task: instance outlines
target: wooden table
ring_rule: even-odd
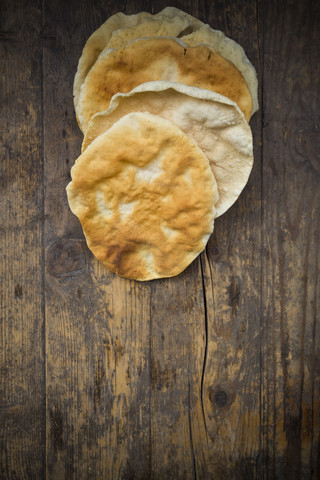
[[[122,279],[106,270],[89,252],[79,223],[68,207],[65,188],[70,178],[70,169],[80,152],[82,138],[73,111],[72,85],[77,63],[86,39],[106,18],[120,9],[129,14],[144,10],[157,12],[169,3],[157,1],[40,1],[6,0],[1,2],[0,46],[1,94],[1,322],[0,479],[258,479],[319,479],[320,380],[319,267],[320,197],[320,81],[319,3],[312,1],[173,1],[168,4],[180,7],[241,43],[258,73],[260,89],[260,110],[252,119],[255,162],[250,180],[236,204],[216,222],[214,232],[206,250],[184,273],[175,278],[143,283]]]

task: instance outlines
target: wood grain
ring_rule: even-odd
[[[320,7],[313,1],[280,2],[224,0],[213,2],[108,1],[13,1],[2,7],[0,27],[1,114],[1,225],[0,292],[1,298],[0,477],[6,479],[199,479],[318,479],[320,475],[320,433],[319,221],[320,138],[319,97]],[[143,283],[123,279],[106,270],[89,252],[79,223],[68,207],[65,188],[70,179],[70,168],[80,153],[82,136],[76,123],[72,99],[72,86],[77,63],[86,39],[109,16],[120,10],[130,14],[145,10],[156,13],[169,4],[179,7],[226,33],[241,44],[258,72],[260,91],[260,110],[251,121],[254,139],[255,164],[248,183],[236,204],[216,222],[214,233],[204,253],[179,277]]]
[[[254,139],[254,150],[255,164],[248,183],[235,205],[223,216],[217,219],[214,233],[201,260],[206,320],[206,334],[205,355],[203,364],[201,397],[208,445],[205,471],[197,478],[259,478],[260,393],[259,389],[260,373],[260,343],[263,330],[260,320],[261,298],[261,170],[260,129],[261,115],[258,111],[251,123]],[[233,2],[225,2],[222,10],[212,9],[208,18],[209,22],[240,43],[257,69],[259,69],[258,30],[255,2],[249,2],[235,6]],[[238,27],[245,23],[247,28],[242,30]]]
[[[43,276],[42,233],[43,204],[42,181],[43,167],[41,133],[42,123],[39,114],[42,109],[41,78],[41,2],[35,2],[31,8],[18,1],[8,1],[1,4],[0,37],[0,78],[1,114],[0,119],[1,163],[1,197],[0,212],[1,218],[0,265],[1,353],[0,408],[0,477],[4,479],[15,479],[42,478],[44,471],[45,405],[44,401],[45,383],[44,360]]]
[[[176,278],[152,282],[151,311],[151,442],[151,473],[156,478],[194,478],[195,472],[195,450],[194,438],[197,433],[192,431],[191,419],[195,412],[197,399],[200,389],[201,370],[197,368],[204,354],[204,336],[196,333],[203,328],[203,303],[201,275],[198,261]],[[199,423],[198,427],[204,432],[202,414],[197,416]]]
[[[57,1],[54,5],[47,5],[44,14],[44,27],[47,37],[44,44],[44,97],[47,108],[44,114],[44,140],[46,155],[45,173],[46,191],[45,201],[46,211],[45,235],[47,272],[46,280],[47,406],[47,478],[124,478],[131,473],[143,476],[149,468],[150,392],[150,342],[149,333],[150,311],[150,286],[118,278],[99,264],[87,249],[79,223],[68,208],[65,188],[69,180],[70,167],[80,153],[82,136],[76,123],[72,103],[72,83],[81,49],[89,33],[77,28],[84,16],[93,31],[114,11],[103,5],[92,10],[87,2],[80,4],[70,1],[67,12]],[[56,128],[56,118],[61,118],[60,129]],[[56,63],[59,58],[59,70]]]
[[[262,372],[263,446],[266,452],[265,475],[274,478],[319,478],[319,363],[318,359],[319,329],[316,325],[319,299],[318,279],[319,275],[318,253],[319,249],[319,157],[314,154],[315,140],[319,134],[319,35],[316,28],[319,23],[319,7],[311,2],[282,5],[271,1],[262,11],[264,63],[263,67],[264,89],[263,160],[263,287],[264,320],[266,327],[262,351]],[[278,19],[276,24],[271,23],[274,18]]]

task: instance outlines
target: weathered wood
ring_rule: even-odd
[[[203,281],[206,323],[205,355],[202,366],[201,399],[205,425],[207,446],[205,468],[198,478],[259,478],[259,436],[260,406],[259,388],[260,372],[260,340],[263,333],[260,321],[261,295],[260,275],[261,225],[261,169],[260,130],[261,114],[259,111],[250,122],[253,130],[255,163],[248,183],[235,205],[224,215],[216,220],[214,234],[201,258]],[[258,38],[256,8],[255,2],[239,3],[236,9],[233,2],[224,2],[223,8],[212,8],[207,19],[209,23],[240,43],[255,66],[259,76]],[[246,29],[241,28],[246,23]]]
[[[152,365],[158,365],[156,371],[165,376],[166,382],[160,384],[159,391],[152,392],[152,405],[157,405],[152,410],[152,430],[155,434],[151,445],[155,478],[239,478],[239,473],[245,478],[256,474],[259,454],[259,390],[260,344],[261,328],[259,319],[260,305],[260,228],[254,228],[261,224],[260,159],[259,141],[260,123],[258,114],[253,123],[255,138],[255,167],[248,185],[235,206],[216,222],[214,235],[201,259],[202,268],[191,267],[184,274],[184,282],[179,278],[166,283],[166,295],[158,282],[153,285],[152,304],[163,305],[166,298],[170,299],[170,312],[169,316],[158,307],[152,317]],[[224,9],[217,8],[204,19],[241,43],[256,66],[258,54],[257,27],[255,4],[239,7],[235,13],[227,4]],[[245,21],[250,31],[250,36],[236,27],[229,29],[225,13],[233,14],[232,20],[240,25]],[[185,301],[183,292],[190,292],[188,296],[188,308],[183,308]],[[175,342],[166,337],[171,330]],[[244,442],[248,429],[251,437]],[[200,9],[195,14],[202,19]]]
[[[251,178],[236,204],[217,223],[205,253],[177,278],[141,283],[119,278],[97,262],[87,248],[79,222],[68,208],[65,188],[70,178],[70,168],[79,154],[82,137],[73,112],[72,82],[85,39],[109,16],[119,10],[129,14],[144,10],[156,13],[166,5],[158,1],[104,2],[69,1],[41,2],[16,1],[2,8],[0,31],[1,82],[1,187],[5,201],[1,203],[1,329],[0,478],[135,479],[319,479],[320,419],[319,237],[320,179],[319,147],[320,9],[315,3],[265,1],[169,2],[228,34],[242,45],[259,74],[260,110],[251,121],[254,136],[255,162]]]
[[[203,302],[201,276],[198,260],[184,272],[176,278],[160,280],[152,284],[150,333],[151,337],[151,469],[153,478],[177,478],[192,479],[196,475],[195,466],[195,447],[193,437],[197,436],[197,429],[202,429],[203,417],[197,416],[198,425],[193,433],[191,422],[195,412],[195,406],[200,388],[201,371],[197,368],[204,357],[203,340],[203,315],[204,309]]]
[[[88,419],[87,408],[89,392],[87,384],[89,375],[93,388],[94,382],[94,366],[87,363],[87,357],[95,348],[87,349],[84,339],[87,330],[92,325],[90,308],[95,297],[88,287],[87,251],[81,230],[68,210],[65,189],[70,177],[70,167],[78,155],[81,137],[74,118],[72,98],[72,74],[75,70],[80,47],[77,36],[81,24],[81,36],[84,29],[81,9],[69,10],[57,2],[50,3],[45,2],[43,14],[43,54],[44,140],[45,162],[44,170],[45,194],[45,228],[46,268],[45,275],[46,297],[46,391],[47,399],[46,478],[81,478],[80,468],[89,468],[87,457],[84,452],[84,442],[79,439],[80,429]],[[87,295],[90,294],[89,304]],[[96,443],[92,437],[91,442]]]
[[[56,2],[46,5],[44,13],[44,99],[46,106],[44,114],[44,142],[46,154],[45,174],[46,190],[45,202],[46,208],[45,241],[47,250],[46,299],[47,385],[47,478],[127,478],[131,471],[137,478],[143,478],[149,468],[150,392],[150,343],[149,332],[150,310],[150,286],[122,279],[109,272],[95,260],[86,247],[80,225],[68,208],[65,188],[70,178],[70,168],[80,153],[82,136],[76,123],[72,101],[72,86],[78,60],[85,41],[91,32],[113,13],[114,9],[102,2],[100,7],[92,8],[88,2]],[[90,31],[83,31],[83,18],[90,26]]]
[[[43,311],[42,230],[43,205],[42,182],[43,162],[42,158],[41,127],[41,2],[26,5],[19,1],[1,2],[0,33],[0,79],[1,113],[0,117],[1,179],[1,200],[0,207],[1,223],[0,258],[1,366],[0,391],[0,477],[4,479],[19,479],[42,478],[44,473],[45,409],[44,332]]]
[[[263,296],[265,333],[262,348],[262,445],[264,452],[264,478],[316,479],[320,477],[319,462],[319,321],[317,309],[319,302],[319,227],[320,205],[319,172],[320,168],[319,155],[319,99],[320,47],[319,28],[320,6],[310,2],[288,3],[270,2],[262,6],[260,23],[263,29],[263,50],[264,54],[263,77],[264,120],[263,127]]]

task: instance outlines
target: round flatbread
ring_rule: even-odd
[[[172,37],[180,37],[191,33],[204,26],[202,22],[197,19],[174,7],[167,7],[157,14],[150,17],[144,18],[142,22],[133,26],[128,26],[115,30],[112,34],[110,40],[106,43],[105,48],[119,49],[127,43],[135,39],[147,37],[163,37],[167,36]]]
[[[127,93],[140,84],[150,81],[161,80],[172,81],[215,91],[235,101],[243,112],[248,121],[252,111],[252,98],[247,85],[240,71],[231,63],[215,52],[211,47],[204,45],[189,48],[183,43],[177,39],[156,37],[147,39],[138,39],[128,43],[118,51],[109,50],[104,51],[89,72],[82,86],[77,111],[77,115],[82,131],[86,131],[90,118],[96,113],[107,109],[113,95],[120,92]]]
[[[247,57],[243,48],[235,41],[225,36],[223,32],[213,29],[208,25],[204,25],[195,31],[187,35],[181,36],[181,40],[190,47],[191,47],[201,44],[206,44],[215,49],[220,55],[234,64],[242,74],[247,83],[252,97],[253,107],[251,115],[253,115],[259,109],[258,98],[258,82],[255,68],[253,66]]]
[[[117,48],[130,40],[144,36],[150,37],[155,36],[169,36],[178,37],[186,33],[190,33],[204,25],[201,21],[174,7],[166,7],[160,12],[154,15],[144,12],[132,15],[126,15],[120,11],[110,17],[90,36],[85,45],[79,60],[73,88],[74,102],[75,107],[77,106],[81,87],[89,71],[102,51],[106,48]]]
[[[174,124],[160,117],[146,113],[132,113],[123,117],[108,130],[97,138],[80,156],[71,170],[72,182],[66,187],[70,208],[80,221],[89,247],[97,258],[111,270],[122,276],[138,280],[148,280],[156,278],[175,276],[184,270],[205,247],[212,230],[218,193],[216,183],[207,159],[198,146]]]
[[[85,45],[78,63],[77,71],[74,80],[73,91],[75,108],[78,103],[81,85],[82,85],[89,71],[99,56],[106,46],[111,37],[112,33],[116,29],[139,24],[145,18],[151,17],[151,13],[143,12],[133,15],[126,15],[122,12],[118,12],[110,17],[90,36]]]
[[[238,106],[229,99],[211,91],[188,86],[172,82],[151,82],[140,85],[127,94],[118,94],[113,97],[108,110],[94,115],[91,119],[82,144],[82,152],[96,138],[103,133],[122,117],[132,112],[140,111],[158,115],[173,122],[197,144],[207,156],[218,186],[219,194],[219,200],[216,206],[216,215],[220,216],[235,202],[246,184],[252,168],[253,160],[252,134],[249,126]]]

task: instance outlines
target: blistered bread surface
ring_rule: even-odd
[[[82,152],[96,138],[103,133],[122,117],[127,114],[136,111],[148,112],[162,117],[173,122],[197,144],[206,154],[218,185],[219,195],[219,200],[216,206],[217,216],[222,215],[237,199],[247,182],[253,165],[252,133],[248,124],[240,110],[234,102],[214,92],[171,82],[151,82],[140,85],[127,94],[118,94],[114,96],[107,111],[95,114],[91,119],[83,141]]]
[[[218,193],[217,186],[207,159],[198,146],[174,124],[160,117],[146,113],[131,113],[120,119],[108,130],[97,138],[80,156],[71,170],[72,181],[66,189],[71,210],[80,220],[89,247],[97,258],[111,270],[119,275],[138,280],[148,280],[156,278],[175,276],[184,270],[205,247],[212,230]]]
[[[238,104],[248,121],[252,111],[252,98],[246,82],[240,71],[230,62],[218,54],[209,46],[203,45],[189,48],[177,40],[169,38],[162,38],[139,39],[128,43],[119,50],[107,50],[103,52],[88,74],[81,90],[77,113],[82,130],[86,131],[90,118],[96,113],[107,109],[113,95],[119,92],[127,93],[140,84],[150,81],[161,80],[172,81],[211,90],[226,96]]]

